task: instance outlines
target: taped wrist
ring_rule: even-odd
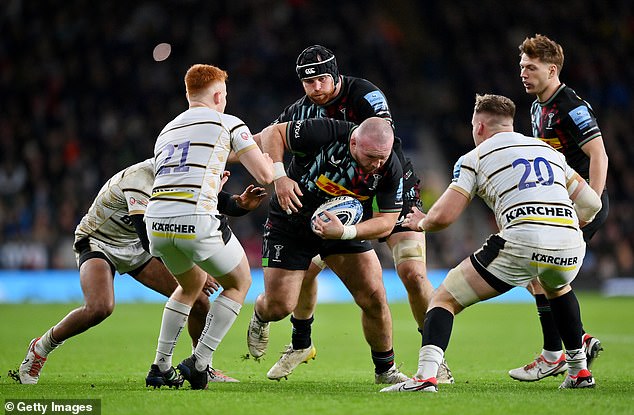
[[[273,179],[274,181],[282,177],[283,177],[287,176],[283,162],[274,162],[273,165],[274,171],[274,175]]]
[[[348,226],[344,226],[343,228],[343,232],[340,238],[342,240],[350,240],[355,238],[357,234],[357,230],[355,225],[350,225]]]

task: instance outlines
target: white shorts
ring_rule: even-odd
[[[75,255],[78,266],[81,266],[81,262],[87,257],[94,257],[91,253],[97,252],[102,254],[112,263],[119,274],[123,274],[139,268],[153,258],[148,252],[144,250],[140,241],[134,244],[123,247],[114,246],[101,241],[94,238],[82,236],[81,238],[77,239],[73,245]]]
[[[499,292],[505,292],[500,290],[505,286],[526,286],[534,277],[539,277],[541,282],[548,288],[558,289],[572,282],[577,275],[582,265],[585,254],[585,242],[579,237],[579,245],[575,247],[569,247],[561,249],[541,249],[507,241],[498,235],[491,235],[481,249],[472,255],[472,262],[483,278]],[[496,281],[488,281],[491,276],[504,283],[496,287]]]
[[[146,226],[150,243],[150,251],[153,255],[161,258],[169,270],[175,275],[179,275],[190,269],[196,264],[212,276],[222,276],[234,269],[241,261],[245,254],[241,244],[233,234],[224,220],[220,221],[219,217],[207,215],[190,215],[170,218],[158,218],[146,217]]]

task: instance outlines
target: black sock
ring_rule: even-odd
[[[582,348],[582,342],[581,338],[582,328],[579,304],[576,296],[573,291],[569,292],[557,298],[549,300],[553,311],[553,317],[557,324],[561,338],[565,346],[566,350],[573,350]]]
[[[434,345],[440,348],[444,351],[446,350],[450,339],[453,324],[454,316],[451,312],[441,307],[434,307],[426,313],[422,335],[422,346],[429,345]]]
[[[535,299],[543,336],[543,349],[549,351],[558,351],[562,350],[560,335],[551,310],[551,304],[544,294],[536,294]]]
[[[304,320],[296,319],[292,314],[290,320],[293,326],[292,335],[292,345],[295,350],[308,348],[311,344],[311,326],[314,320],[314,316],[312,316],[308,319]]]
[[[371,351],[372,359],[375,366],[375,373],[378,374],[383,373],[390,369],[394,364],[394,352],[392,348],[388,351],[384,352],[379,352]]]

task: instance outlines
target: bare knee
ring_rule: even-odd
[[[114,302],[100,302],[93,304],[87,304],[83,307],[93,325],[98,324],[107,318],[111,315],[114,309]]]
[[[388,309],[387,304],[387,300],[385,290],[381,288],[377,288],[375,289],[369,289],[366,291],[358,294],[354,296],[356,304],[361,308],[366,315],[378,316],[384,313]]]

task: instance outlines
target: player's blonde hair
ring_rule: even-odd
[[[489,114],[493,116],[504,118],[509,118],[513,119],[515,115],[516,107],[514,103],[511,99],[500,95],[487,94],[481,95],[476,93],[474,112],[478,114]]]
[[[196,64],[191,66],[185,75],[185,81],[186,91],[188,95],[196,95],[202,92],[215,82],[225,82],[228,77],[227,72],[213,65],[201,64]]]
[[[526,38],[519,47],[520,55],[525,54],[530,58],[534,59],[536,58],[545,63],[556,65],[558,74],[561,73],[564,62],[564,53],[561,45],[545,36],[537,33],[534,37]]]

